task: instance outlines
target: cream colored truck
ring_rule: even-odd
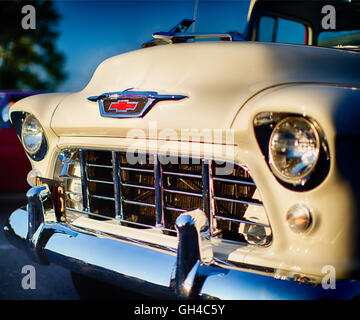
[[[351,298],[359,294],[360,250],[359,246],[360,182],[359,149],[360,125],[360,6],[359,2],[288,1],[276,2],[259,0],[251,2],[246,33],[198,34],[185,32],[193,21],[185,20],[168,32],[159,32],[140,49],[113,57],[100,64],[87,86],[79,92],[36,95],[19,101],[10,109],[10,117],[33,167],[27,178],[32,187],[27,193],[28,205],[13,212],[5,229],[8,240],[27,252],[39,264],[60,264],[71,270],[81,296],[84,282],[95,278],[157,297],[244,299],[290,299]],[[331,28],[332,8],[336,14],[336,29]],[[196,41],[200,38],[213,41]]]

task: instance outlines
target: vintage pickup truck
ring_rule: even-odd
[[[82,284],[93,278],[158,298],[221,299],[349,299],[359,295],[360,247],[360,174],[359,157],[360,125],[360,1],[271,1],[259,0],[250,2],[248,23],[244,33],[199,34],[187,32],[193,21],[185,20],[168,32],[158,32],[140,49],[113,57],[100,64],[87,86],[79,92],[44,94],[23,99],[10,108],[10,119],[32,164],[28,179],[32,187],[27,193],[28,205],[13,212],[5,228],[6,238],[41,264],[55,263],[70,269],[81,294]]]

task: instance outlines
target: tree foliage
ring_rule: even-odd
[[[9,89],[55,90],[57,86],[64,80],[66,75],[63,70],[64,64],[64,55],[56,49],[56,40],[59,34],[57,29],[60,18],[52,1],[48,0],[30,1],[11,0],[3,1],[0,1],[0,90]],[[35,29],[24,29],[22,25],[22,21],[26,15],[21,9],[26,5],[31,5],[35,8],[36,16],[36,25]]]

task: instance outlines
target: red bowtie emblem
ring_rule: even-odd
[[[130,102],[127,100],[120,100],[116,102],[112,102],[109,107],[108,110],[112,110],[118,112],[125,112],[128,110],[135,110],[136,107],[138,103],[136,102]]]

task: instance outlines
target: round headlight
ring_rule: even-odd
[[[39,122],[33,115],[28,115],[25,119],[23,123],[21,135],[22,135],[22,139],[23,145],[25,149],[28,153],[33,154],[37,152],[40,148],[42,144],[44,134],[43,129]]]
[[[309,174],[311,173],[315,166],[319,157],[320,151],[320,140],[318,132],[311,122],[303,118],[288,117],[279,122],[274,129],[270,138],[269,147],[269,164],[274,174],[283,181],[296,185],[305,183]]]

